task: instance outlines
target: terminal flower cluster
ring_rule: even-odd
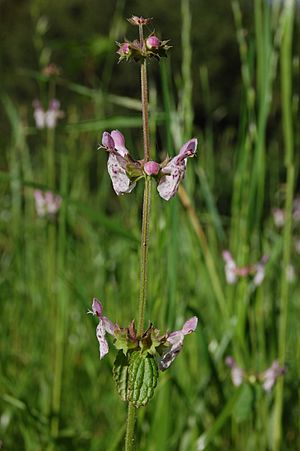
[[[106,333],[110,335],[114,338],[114,345],[118,350],[122,350],[125,355],[131,351],[139,351],[142,353],[148,353],[156,358],[159,369],[163,371],[169,368],[182,349],[185,336],[194,332],[197,326],[198,320],[195,316],[186,321],[181,329],[161,335],[159,330],[151,324],[145,332],[140,336],[137,335],[133,320],[127,328],[122,328],[117,324],[113,322],[103,315],[103,308],[101,303],[98,299],[94,298],[92,304],[92,309],[87,312],[97,317],[99,322],[96,329],[96,334],[99,345],[100,360],[110,351],[106,337]]]
[[[197,148],[197,139],[194,138],[186,142],[181,148],[177,156],[171,159],[167,158],[164,162],[160,163],[153,161],[136,160],[131,157],[125,145],[125,139],[122,133],[116,129],[111,132],[104,132],[102,138],[102,145],[98,146],[109,153],[108,162],[108,171],[116,194],[120,195],[131,192],[134,188],[138,180],[147,176],[153,176],[157,182],[157,189],[160,196],[165,200],[169,200],[176,195],[180,182],[184,179],[187,162],[187,158],[195,156]]]
[[[119,56],[119,62],[124,60],[127,61],[131,61],[132,60],[136,62],[141,61],[148,58],[154,58],[158,60],[162,57],[167,57],[167,51],[172,47],[168,45],[169,40],[160,40],[153,32],[149,36],[140,40],[129,41],[125,40],[125,41],[121,43],[116,44],[120,47],[117,52]],[[128,21],[132,24],[140,27],[150,23],[151,19],[146,19],[142,17],[132,16]]]
[[[225,274],[227,283],[231,284],[235,284],[240,277],[246,277],[250,275],[253,276],[253,282],[255,286],[260,286],[264,280],[265,274],[265,266],[269,258],[268,256],[263,256],[261,260],[255,264],[247,266],[242,267],[238,267],[230,252],[228,250],[224,250],[222,255],[225,263]]]
[[[269,368],[264,371],[260,373],[251,373],[247,372],[242,368],[238,366],[235,360],[232,356],[227,356],[225,362],[227,366],[231,369],[231,377],[233,385],[239,387],[243,382],[254,383],[258,383],[262,385],[263,389],[267,392],[271,391],[271,390],[276,382],[277,378],[285,374],[286,370],[285,368],[281,366],[277,360],[274,361]]]

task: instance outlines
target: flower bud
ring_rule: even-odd
[[[124,56],[124,57],[129,55],[131,51],[130,46],[128,42],[123,42],[125,43],[119,44],[119,50],[117,52],[121,57]]]
[[[146,40],[146,47],[150,50],[154,49],[158,49],[160,46],[160,41],[156,36],[152,35],[153,36],[149,36]]]
[[[156,175],[158,174],[160,170],[160,166],[157,162],[153,161],[149,161],[145,163],[144,167],[144,171],[147,175],[151,176],[152,175]]]

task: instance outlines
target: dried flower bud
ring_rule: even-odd
[[[151,50],[152,49],[158,49],[160,46],[160,41],[156,36],[152,35],[153,36],[149,36],[146,40],[146,47]]]
[[[135,16],[133,15],[132,17],[128,19],[129,23],[136,26],[143,25],[141,26],[149,24],[152,20],[152,18],[146,18]]]
[[[42,69],[43,76],[44,75],[49,77],[54,76],[59,76],[61,72],[59,68],[54,63],[50,63]]]
[[[144,167],[144,171],[147,175],[152,176],[152,175],[156,175],[158,174],[160,170],[160,166],[157,162],[153,161],[149,161],[145,163]]]

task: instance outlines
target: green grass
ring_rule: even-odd
[[[193,57],[190,32],[195,23],[188,0],[181,0],[183,57],[181,68],[174,68],[169,60],[160,65],[160,89],[152,81],[150,92],[152,158],[164,158],[161,148],[173,156],[190,134],[199,138],[198,157],[189,161],[183,192],[167,204],[153,188],[149,264],[149,298],[145,317],[162,330],[180,327],[184,319],[195,314],[200,318],[197,332],[187,337],[183,351],[168,372],[161,374],[154,398],[146,408],[138,410],[136,448],[149,451],[238,450],[294,450],[300,447],[299,424],[299,372],[300,368],[299,315],[299,281],[288,282],[287,269],[292,262],[298,277],[300,258],[294,250],[294,238],[300,234],[299,225],[292,221],[292,200],[295,196],[299,164],[299,140],[297,88],[299,55],[293,53],[292,42],[295,24],[293,8],[257,0],[253,3],[250,30],[244,31],[245,13],[239,1],[232,1],[232,27],[236,29],[241,65],[242,87],[239,120],[236,129],[219,128],[214,121],[209,70]],[[96,150],[102,131],[117,128],[125,133],[129,148],[136,157],[142,157],[142,146],[140,106],[136,99],[106,91],[110,76],[122,75],[123,65],[107,58],[101,89],[91,89],[59,77],[56,87],[61,99],[72,96],[73,102],[63,106],[66,115],[53,134],[35,130],[31,116],[25,121],[18,104],[3,94],[2,103],[11,128],[1,155],[0,190],[0,290],[1,312],[0,347],[0,437],[4,450],[121,450],[124,437],[127,406],[118,399],[111,374],[115,350],[100,362],[95,334],[96,321],[86,313],[94,296],[102,300],[107,317],[125,326],[137,315],[142,189],[140,185],[129,195],[118,198],[113,192],[106,169],[106,153]],[[269,395],[255,385],[233,388],[224,359],[231,353],[244,368],[258,372],[267,368],[278,357],[288,371]],[[229,248],[240,266],[255,262],[264,254],[270,255],[265,281],[256,289],[245,279],[232,286],[226,285],[222,256],[224,248]],[[53,222],[36,216],[33,193],[36,187],[53,190],[63,197],[62,208]],[[193,78],[200,77],[205,126],[200,129],[193,107]],[[23,72],[23,77],[40,86],[41,94],[47,99],[50,87],[47,80],[32,70]],[[284,207],[287,220],[283,231],[275,227],[271,211],[274,206]],[[119,2],[113,22],[118,25],[124,3]],[[88,108],[88,114],[78,104]]]

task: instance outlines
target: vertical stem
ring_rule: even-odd
[[[125,440],[125,451],[130,451],[133,449],[134,441],[134,430],[135,426],[136,410],[134,406],[129,401],[128,405],[127,426]]]
[[[292,70],[291,66],[292,58],[292,43],[294,12],[295,1],[291,0],[285,6],[283,21],[284,20],[283,38],[281,49],[281,89],[282,101],[283,123],[283,130],[285,149],[285,163],[287,174],[285,210],[285,221],[283,239],[283,267],[281,279],[280,302],[279,333],[279,360],[283,364],[286,356],[286,342],[288,311],[288,306],[289,288],[287,276],[287,272],[290,260],[291,248],[292,226],[292,207],[295,173],[293,161],[294,146],[293,127],[292,96]],[[282,417],[284,389],[284,380],[282,377],[278,382],[276,386],[274,437],[273,450],[278,451],[281,449],[282,425]]]
[[[147,72],[147,68],[146,57],[141,65],[141,95],[142,107],[143,129],[144,153],[144,158],[145,162],[150,160],[150,150],[149,127],[148,104],[148,91]],[[142,47],[144,47],[143,30],[141,24],[139,27],[140,43]]]
[[[150,218],[151,194],[151,178],[146,175],[145,182],[143,204],[142,222],[141,243],[141,261],[140,284],[140,288],[138,314],[137,335],[142,334],[144,326],[144,321],[147,293],[148,267],[149,228]],[[146,162],[150,160],[150,148],[149,127],[148,104],[148,93],[147,74],[146,57],[141,65],[141,95],[142,107],[143,129],[144,157],[144,161]],[[128,407],[127,424],[125,442],[125,451],[132,451],[134,443],[134,435],[136,412],[136,408],[129,402]],[[143,28],[140,24],[139,29],[140,45],[144,48]]]
[[[143,332],[144,322],[144,316],[146,303],[147,293],[148,267],[148,258],[149,236],[149,221],[150,217],[151,195],[151,178],[147,176],[145,183],[143,205],[142,227],[141,244],[141,261],[140,284],[139,306],[138,321],[137,334],[139,335]]]

